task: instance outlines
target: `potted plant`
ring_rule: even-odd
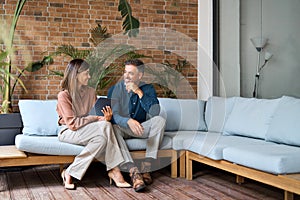
[[[13,45],[14,35],[17,23],[21,12],[26,0],[19,0],[17,2],[11,25],[9,31],[8,37],[4,38],[3,39],[5,47],[5,51],[1,50],[0,53],[0,78],[1,84],[0,89],[1,99],[2,101],[0,105],[0,145],[9,145],[14,144],[15,135],[21,133],[22,123],[21,117],[19,113],[13,113],[11,100],[16,86],[18,83],[26,92],[26,88],[20,78],[26,70],[27,71],[32,72],[40,69],[46,64],[50,64],[52,61],[51,57],[46,57],[41,61],[31,63],[27,66],[21,69],[13,65],[12,60],[14,54]]]
[[[3,100],[1,109],[0,122],[0,145],[6,145],[14,143],[14,138],[16,134],[20,133],[20,130],[22,126],[22,123],[20,115],[16,113],[12,114],[5,114],[1,111],[9,110],[7,106],[9,105],[7,98],[4,98],[5,93],[3,90],[6,86],[7,80],[6,80],[8,76],[10,79],[14,79],[14,76],[5,68],[3,68],[9,64],[3,60],[7,57],[8,53],[2,51],[0,54],[0,65],[2,66],[0,69],[0,79],[2,82],[2,86],[0,87],[0,91],[3,95]]]
[[[0,55],[0,75],[2,83],[0,90],[2,94],[2,102],[0,110],[1,113],[0,118],[0,145],[7,145],[14,144],[15,135],[21,132],[22,124],[21,118],[19,114],[15,113],[11,114],[7,114],[12,112],[11,97],[13,91],[11,89],[11,80],[17,81],[25,89],[24,85],[12,72],[12,68],[13,68],[11,60],[13,52],[12,48],[13,44],[14,34],[19,16],[24,5],[27,0],[21,0],[23,1],[18,1],[16,7],[14,15],[12,21],[9,34],[6,41],[6,51],[2,51]],[[15,71],[20,71],[17,67]]]

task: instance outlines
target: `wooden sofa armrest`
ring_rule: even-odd
[[[7,146],[0,146],[0,160],[10,158],[25,158],[28,156],[22,151],[18,150],[15,146],[11,145]]]

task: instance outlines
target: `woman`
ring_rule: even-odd
[[[97,116],[89,115],[89,112],[95,103],[96,99],[95,89],[88,86],[88,80],[90,79],[88,63],[81,59],[73,59],[68,65],[65,71],[64,78],[61,85],[62,90],[58,95],[57,112],[59,116],[59,124],[63,126],[58,137],[60,141],[84,146],[84,148],[80,154],[76,156],[74,162],[65,170],[61,174],[65,189],[75,189],[75,186],[72,182],[72,177],[81,180],[90,164],[95,159],[100,160],[104,155],[110,181],[111,184],[113,180],[118,187],[131,187],[131,185],[125,181],[118,167],[124,160],[117,141],[113,132],[112,126],[110,122],[112,115],[112,111],[110,107],[103,108],[102,113],[103,111],[104,116]]]

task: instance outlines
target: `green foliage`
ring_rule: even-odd
[[[52,56],[44,56],[42,60],[40,61],[35,62],[31,63],[25,68],[23,69],[23,73],[25,70],[29,72],[34,72],[39,70],[45,66],[46,65],[54,64],[52,63],[54,62]]]
[[[166,61],[160,65],[160,69],[154,69],[150,67],[146,68],[145,69],[146,72],[154,76],[154,78],[153,82],[157,84],[162,90],[164,94],[164,97],[167,97],[176,98],[177,93],[177,89],[180,83],[180,81],[184,79],[184,77],[182,74],[183,69],[187,66],[188,62],[184,59],[184,60],[177,59],[177,64],[172,64],[168,61]]]
[[[69,56],[73,59],[81,58],[83,59],[87,57],[89,55],[90,51],[88,50],[80,50],[69,44],[62,44],[62,45],[58,47],[58,48],[53,55],[54,56],[61,55],[61,54]]]
[[[104,48],[98,48],[91,52],[91,54],[87,57],[86,61],[90,64],[90,70],[91,78],[89,83],[92,87],[96,87],[99,89],[103,89],[113,81],[113,79],[107,79],[106,77],[116,71],[117,67],[109,65],[119,56],[117,55],[122,55],[131,49],[133,47],[131,47],[127,45],[116,45],[115,47],[111,46],[110,48],[107,47],[103,49]]]
[[[11,48],[13,43],[15,30],[16,28],[19,17],[24,5],[25,5],[26,1],[27,0],[18,0],[17,3],[14,13],[12,23],[10,29],[9,38],[9,42],[8,47]]]
[[[25,70],[31,72],[36,71],[40,69],[46,64],[51,63],[51,58],[46,57],[41,61],[29,64],[30,65],[24,68],[25,69],[20,69],[12,64],[12,59],[14,52],[13,48],[13,44],[15,33],[16,28],[20,14],[27,0],[18,0],[16,6],[11,24],[10,26],[8,38],[4,43],[6,51],[0,51],[0,80],[2,81],[2,85],[0,87],[0,92],[2,95],[2,104],[0,110],[1,113],[8,113],[12,112],[12,106],[11,101],[16,85],[18,84],[27,92],[26,88],[21,79],[20,78],[23,74]],[[13,70],[17,72],[16,74],[11,73]]]
[[[140,26],[139,20],[133,17],[132,15],[132,11],[131,7],[127,1],[125,0],[119,0],[118,12],[119,11],[120,11],[123,21],[122,27],[125,32],[123,33],[125,34],[129,33],[128,34],[129,37],[136,36],[139,32],[139,24]]]
[[[11,59],[12,55],[12,46],[14,38],[14,35],[17,23],[21,12],[23,7],[26,2],[26,0],[18,0],[17,3],[15,10],[10,28],[8,39],[8,41],[6,45],[6,51],[1,53],[0,66],[2,70],[0,71],[1,75],[0,74],[3,83],[0,91],[2,94],[2,98],[1,113],[8,113],[12,111],[11,99],[13,91],[11,89],[11,81],[14,77],[15,76],[11,73],[12,69]],[[22,82],[18,79],[15,80],[22,84],[21,85],[24,89],[25,87]]]
[[[76,48],[70,44],[61,44],[52,56],[63,55],[68,56],[74,59],[78,58],[86,60],[90,65],[90,71],[91,77],[89,85],[93,87],[98,87],[103,88],[111,82],[111,80],[106,80],[105,77],[114,72],[115,69],[112,67],[105,67],[104,64],[111,56],[117,53],[117,49],[113,49],[108,51],[101,51],[97,48],[91,49],[80,49]],[[103,41],[111,36],[107,32],[107,28],[105,27],[102,28],[100,24],[97,24],[97,27],[90,29],[91,35],[91,40],[95,46],[99,45]],[[63,76],[63,72],[51,71],[54,75]]]
[[[45,65],[49,65],[53,63],[53,58],[50,56],[44,56],[43,60],[42,61],[38,61],[30,63],[29,65],[20,72],[17,78],[17,81],[14,82],[12,89],[12,91],[14,91],[17,84],[19,83],[23,85],[24,87],[22,87],[26,90],[25,86],[23,84],[21,81],[20,77],[22,76],[25,71],[32,72],[38,71],[39,70],[45,66]]]
[[[148,58],[152,58],[150,56],[146,56],[142,54],[136,53],[135,51],[131,51],[126,54],[128,60],[129,59],[133,59]]]
[[[107,34],[107,29],[104,25],[103,29],[102,26],[100,24],[96,24],[98,25],[90,30],[91,32],[91,36],[90,40],[93,44],[94,46],[98,46],[100,43],[106,39],[111,37],[111,36],[108,32]]]
[[[8,56],[8,52],[6,51],[0,51],[0,66],[7,66],[8,64],[9,63],[5,62],[5,60],[7,57]],[[0,69],[4,70],[5,69],[1,68]]]
[[[0,72],[0,79],[3,83],[0,88],[0,93],[2,93],[4,89],[4,87],[7,83],[6,77],[9,76],[11,77],[9,78],[13,78],[12,74],[9,73],[5,67],[9,65],[9,63],[5,62],[5,60],[7,57],[8,53],[5,51],[1,51],[0,56],[0,67],[1,65]]]
[[[0,113],[8,113],[12,112],[11,105],[11,95],[12,95],[14,91],[14,86],[11,90],[11,81],[14,81],[14,85],[16,85],[18,83],[26,90],[26,89],[23,83],[16,75],[11,73],[9,70],[10,68],[10,71],[12,67],[10,62],[6,62],[9,58],[9,53],[6,51],[1,51],[0,54],[0,80],[2,81],[2,85],[0,87],[0,92],[2,95],[2,104],[0,109]],[[20,72],[20,74],[21,74],[20,70],[17,67],[16,70]]]

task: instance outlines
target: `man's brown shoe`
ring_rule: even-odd
[[[147,185],[153,184],[152,183],[153,181],[150,174],[151,168],[151,163],[149,162],[142,162],[141,165],[141,171],[144,181],[146,184]]]
[[[137,167],[132,167],[134,168],[131,168],[129,172],[130,172],[131,182],[132,180],[133,189],[137,192],[143,191],[146,187],[145,182],[144,184],[143,178],[139,171]]]

